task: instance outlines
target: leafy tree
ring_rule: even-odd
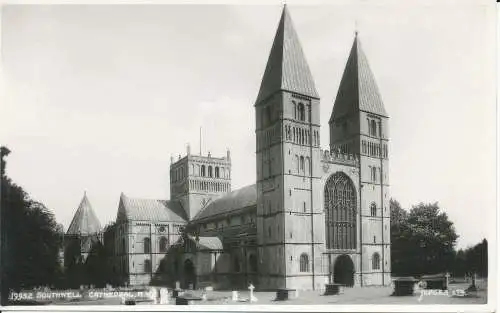
[[[441,212],[437,203],[431,204],[425,204],[421,203],[413,208],[408,212],[402,209],[398,202],[393,200],[391,203],[391,231],[392,267],[394,275],[413,275],[432,274],[446,271],[451,269],[453,264],[455,254],[454,247],[456,241],[458,237],[452,223],[448,218],[447,213]]]
[[[488,274],[488,251],[487,253],[488,245],[485,238],[482,242],[470,248],[466,249],[465,254],[466,258],[466,271],[468,274],[472,274],[476,273],[480,276],[486,277]]]
[[[88,240],[92,240],[92,245],[84,265],[84,269],[86,277],[86,284],[91,285],[98,287],[104,287],[108,283],[109,275],[109,270],[107,262],[107,257],[105,248],[97,238],[91,238]]]
[[[467,273],[466,258],[466,254],[464,250],[461,249],[456,252],[452,271],[454,276],[458,277],[462,277]]]
[[[1,146],[1,191],[0,195],[2,243],[2,284],[1,288],[2,302],[5,306],[10,290],[17,290],[39,286],[54,286],[60,284],[62,274],[59,257],[62,241],[62,235],[53,215],[42,203],[32,200],[24,190],[13,182],[5,173],[6,162],[3,158],[11,152],[6,148]]]

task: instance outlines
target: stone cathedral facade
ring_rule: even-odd
[[[356,33],[329,120],[329,150],[321,150],[320,98],[288,10],[284,7],[255,104],[256,166],[256,183],[237,190],[231,188],[232,163],[230,153],[223,157],[192,154],[189,147],[185,156],[170,162],[170,200],[136,199],[121,195],[116,223],[104,236],[105,245],[113,245],[115,270],[123,277],[125,283],[133,285],[156,283],[172,285],[179,280],[184,287],[210,285],[216,288],[246,288],[251,281],[258,289],[288,288],[319,291],[328,281],[351,285],[387,285],[391,283],[388,154],[389,129],[387,115],[377,86]]]

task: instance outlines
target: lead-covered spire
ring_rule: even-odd
[[[77,210],[67,231],[67,235],[84,235],[95,234],[101,230],[101,226],[99,221],[89,201],[85,192],[83,197]]]
[[[336,118],[360,111],[371,113],[387,117],[386,111],[377,85],[373,74],[369,66],[367,58],[362,49],[357,30],[355,37],[335,101],[330,121],[331,122]]]
[[[309,67],[307,63],[301,46],[286,5],[283,9],[281,17],[268,60],[265,72],[262,80],[260,90],[256,102],[257,105],[264,100],[276,92],[283,90],[315,98],[319,98]]]

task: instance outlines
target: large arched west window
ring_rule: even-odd
[[[372,269],[375,270],[379,270],[380,268],[380,255],[376,252],[375,252],[372,257]]]
[[[326,224],[326,241],[328,249],[356,249],[356,191],[353,182],[345,173],[338,172],[329,177],[326,183],[324,194],[325,204],[324,206],[326,214],[325,218]]]

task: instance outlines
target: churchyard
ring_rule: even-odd
[[[151,297],[152,287],[132,290],[104,289],[89,291],[64,291],[67,293],[82,294],[82,297],[65,297],[49,296],[50,291],[45,291],[46,299],[41,299],[40,295],[36,303],[23,301],[14,301],[10,304],[91,305],[176,305],[176,296],[187,299],[190,305],[329,305],[342,304],[359,305],[370,304],[389,305],[393,304],[404,305],[414,305],[437,304],[448,305],[487,304],[487,281],[479,278],[476,282],[477,291],[465,292],[471,283],[464,281],[458,281],[450,282],[448,290],[420,289],[416,287],[413,295],[405,296],[393,296],[394,286],[382,287],[355,287],[342,289],[340,294],[326,296],[322,290],[316,291],[290,291],[289,299],[285,301],[276,300],[277,292],[265,291],[253,291],[253,297],[250,290],[230,291],[196,290],[179,290],[177,296],[173,290],[165,288],[161,289],[155,288],[156,300]]]

